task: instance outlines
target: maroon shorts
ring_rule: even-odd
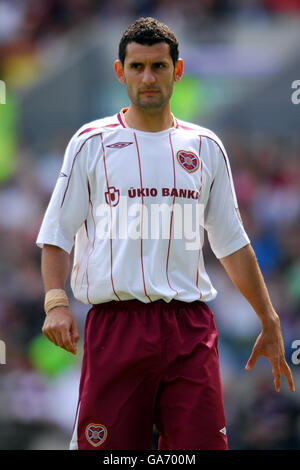
[[[198,301],[190,303],[174,300],[169,303],[160,300],[147,304],[134,300],[120,302],[114,301],[93,306],[86,317],[84,348],[77,413],[70,449],[111,450],[152,450],[153,423],[159,433],[158,450],[178,450],[227,449],[227,441],[217,345],[217,333],[212,312],[206,304]]]

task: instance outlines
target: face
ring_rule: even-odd
[[[135,106],[146,109],[159,109],[169,102],[173,92],[174,81],[179,81],[182,75],[183,69],[183,63],[180,58],[174,66],[170,53],[170,49],[168,43],[162,42],[149,46],[132,42],[127,45],[124,67],[119,60],[115,62],[115,72],[120,82],[126,84],[127,92],[130,100]]]

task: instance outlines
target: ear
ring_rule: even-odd
[[[183,74],[183,67],[184,69],[183,61],[182,59],[178,59],[175,65],[174,74],[174,78],[175,82],[179,82]]]
[[[125,83],[125,79],[123,66],[120,60],[116,60],[114,63],[114,69],[117,77],[120,83],[124,84]]]

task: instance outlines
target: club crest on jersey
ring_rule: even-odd
[[[108,187],[108,191],[105,192],[105,199],[107,204],[111,206],[115,206],[119,203],[120,195],[120,191],[113,186],[109,186],[111,187]]]
[[[198,169],[200,164],[199,159],[199,158],[196,154],[191,151],[184,150],[180,150],[176,153],[176,157],[178,162],[183,169],[190,173],[194,172]]]
[[[111,148],[115,148],[120,149],[128,146],[134,143],[132,142],[116,142],[116,143],[109,145],[108,145],[105,147]]]
[[[96,424],[92,423],[86,426],[85,435],[87,440],[92,446],[97,447],[104,443],[107,437],[107,430],[105,426],[101,424]]]

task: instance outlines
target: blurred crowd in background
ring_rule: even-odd
[[[224,270],[205,244],[204,255],[208,272],[220,295],[209,305],[214,312],[219,333],[219,348],[230,449],[300,449],[300,367],[292,363],[292,342],[300,337],[300,135],[277,136],[245,135],[233,132],[221,136],[228,151],[241,215],[267,284],[274,307],[280,315],[286,350],[286,357],[294,375],[296,394],[289,393],[284,377],[280,394],[274,391],[271,367],[266,359],[261,358],[252,372],[246,372],[244,368],[261,326],[255,313],[224,274]],[[67,128],[45,153],[38,153],[28,140],[19,142],[17,132],[18,102],[15,97],[10,126],[16,126],[16,136],[0,150],[0,338],[6,343],[6,364],[0,364],[0,449],[65,449],[69,443],[77,401],[84,323],[88,307],[74,300],[68,284],[72,310],[78,323],[81,334],[79,353],[75,357],[51,344],[41,333],[44,318],[43,303],[44,297],[40,269],[40,251],[35,244],[36,236],[62,163],[64,150],[71,135]],[[124,12],[133,18],[141,16],[158,16],[161,11],[171,6],[188,21],[216,21],[229,15],[243,18],[249,15],[272,15],[277,13],[300,12],[300,2],[296,0],[275,0],[253,1],[221,0],[190,1],[188,10],[185,2],[166,0],[109,0],[48,0],[42,1],[0,0],[0,78],[6,82],[9,100],[14,100],[14,91],[31,86],[47,64],[43,52],[49,41],[59,43],[60,38],[83,21],[99,15],[109,20]],[[7,139],[5,105],[0,104],[0,138],[4,133]],[[13,164],[7,161],[7,148],[14,153]]]
[[[30,83],[47,65],[48,56],[43,54],[48,44],[54,43],[59,47],[59,41],[68,32],[87,19],[93,17],[105,17],[108,21],[116,17],[158,16],[167,12],[170,17],[173,11],[177,17],[181,17],[192,26],[203,25],[220,18],[224,21],[227,17],[240,19],[257,18],[273,15],[277,13],[296,13],[300,11],[300,4],[298,0],[190,0],[186,3],[178,0],[44,0],[1,0],[0,5],[0,70],[1,78],[14,87],[23,87]]]

